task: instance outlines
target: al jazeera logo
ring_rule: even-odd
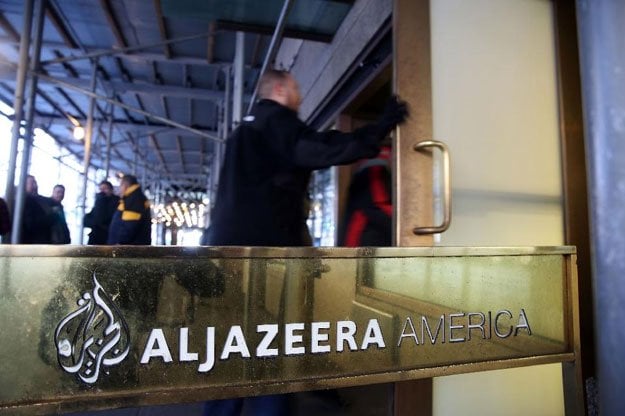
[[[74,375],[81,381],[88,384],[94,384],[103,372],[108,374],[108,368],[121,363],[128,355],[130,348],[130,334],[127,325],[117,307],[98,281],[94,272],[93,277],[93,289],[89,292],[85,292],[77,301],[78,308],[66,316],[57,326],[54,339],[59,363],[62,369],[66,372]]]

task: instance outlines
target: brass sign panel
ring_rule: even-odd
[[[54,412],[160,403],[183,402],[380,382],[575,359],[575,309],[570,292],[575,277],[574,248],[433,248],[339,249],[197,248],[131,247],[95,248],[5,246],[0,248],[0,359],[0,410],[19,412]]]

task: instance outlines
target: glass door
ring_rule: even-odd
[[[398,246],[442,245],[449,246],[527,246],[560,245],[564,242],[558,114],[558,93],[553,10],[553,3],[517,1],[395,0],[393,13],[394,47],[394,90],[411,105],[411,119],[398,129],[395,148],[396,174],[395,238]],[[510,408],[522,414],[562,414],[563,410],[561,365],[553,365],[438,378],[432,383],[432,414],[510,414]],[[478,397],[490,385],[502,402],[480,403]],[[448,172],[445,161],[447,148],[451,162]],[[444,400],[453,394],[458,400]],[[450,211],[451,222],[445,222]]]

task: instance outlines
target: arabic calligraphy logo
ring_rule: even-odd
[[[96,278],[94,272],[93,277],[94,286],[92,292],[85,292],[77,301],[79,308],[65,317],[59,324],[55,331],[55,344],[57,349],[59,365],[67,372],[75,375],[85,383],[91,384],[97,381],[103,366],[112,366],[118,364],[126,358],[130,349],[130,339],[128,327],[118,309]]]

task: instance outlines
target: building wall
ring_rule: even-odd
[[[354,64],[363,50],[366,50],[371,38],[389,21],[392,11],[392,0],[357,0],[352,9],[337,32],[331,44],[325,44],[317,42],[302,42],[296,53],[296,58],[292,59],[293,52],[284,57],[279,54],[276,62],[278,66],[282,65],[289,68],[299,82],[303,100],[300,111],[301,118],[306,120],[328,95],[330,95],[336,84]]]

